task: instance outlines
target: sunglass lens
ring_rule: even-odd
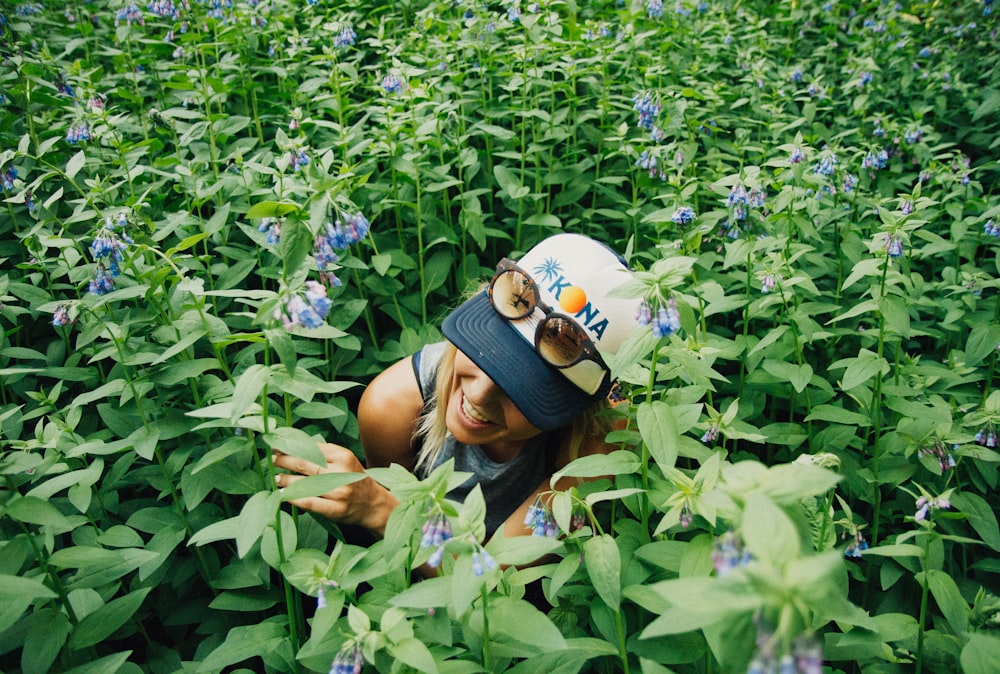
[[[537,334],[537,349],[540,355],[548,362],[558,367],[566,367],[576,362],[583,353],[585,343],[587,338],[578,326],[567,319],[557,316],[549,316],[541,325]]]
[[[499,274],[494,278],[490,290],[491,300],[497,312],[507,319],[520,319],[532,312],[535,306],[535,299],[533,281],[524,274],[516,270],[508,270]]]

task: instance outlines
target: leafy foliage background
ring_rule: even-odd
[[[1000,346],[997,25],[991,2],[590,2],[490,3],[417,1],[382,4],[287,0],[125,3],[95,0],[6,6],[0,19],[0,159],[4,202],[0,233],[0,668],[9,672],[440,671],[813,671],[876,672],[990,672],[1000,653],[997,626],[997,359]],[[614,455],[573,463],[564,474],[603,479],[549,499],[541,513],[563,536],[484,541],[481,499],[454,504],[443,498],[455,475],[446,467],[422,484],[398,469],[372,472],[404,500],[384,540],[367,547],[346,543],[341,529],[282,505],[283,500],[328,490],[350,478],[322,477],[284,494],[274,490],[271,447],[317,459],[317,439],[359,449],[353,410],[363,383],[388,364],[437,338],[440,318],[492,271],[492,264],[557,231],[586,232],[627,254],[639,280],[620,292],[645,297],[649,311],[614,364],[628,401],[615,407]],[[413,584],[408,571],[435,552],[421,541],[421,526],[437,513],[454,525],[439,578]],[[315,239],[363,221],[371,228],[317,260]],[[332,303],[318,328],[294,308],[314,305],[318,280]]]

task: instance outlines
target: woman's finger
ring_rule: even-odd
[[[301,458],[285,454],[276,451],[273,455],[273,461],[275,466],[298,473],[309,476],[319,474],[322,469],[320,466]]]

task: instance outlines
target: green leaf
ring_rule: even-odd
[[[649,402],[643,402],[638,405],[636,416],[639,431],[651,454],[664,472],[675,465],[678,453],[678,441],[679,435],[675,416],[669,404],[660,400]]]
[[[122,651],[72,668],[64,671],[63,674],[114,674],[119,671],[133,651]]]
[[[997,665],[1000,660],[1000,639],[987,633],[974,633],[968,635],[968,640],[960,653],[960,661],[963,674],[995,674]]]
[[[974,492],[969,491],[959,493],[952,496],[951,501],[952,505],[966,516],[968,522],[986,544],[994,550],[1000,551],[1000,528],[998,524],[996,513],[986,500]]]
[[[323,440],[309,435],[303,431],[292,427],[278,427],[271,432],[263,435],[264,441],[271,447],[284,453],[304,459],[322,467],[326,467],[326,459],[319,446]]]
[[[641,461],[635,453],[625,450],[617,450],[607,454],[592,454],[578,458],[553,475],[549,483],[553,485],[561,478],[568,477],[589,478],[637,473],[641,466]]]
[[[608,534],[602,534],[586,541],[583,546],[585,568],[597,593],[613,611],[618,611],[620,607],[621,595],[621,556],[614,538]]]
[[[451,579],[445,575],[424,580],[396,594],[389,599],[389,604],[404,608],[428,609],[446,606],[451,603]]]
[[[46,674],[58,656],[72,628],[68,618],[64,613],[50,608],[35,611],[23,619],[28,622],[21,661],[23,674]]]
[[[885,375],[891,370],[887,360],[868,350],[862,348],[859,356],[852,359],[847,359],[848,364],[841,382],[842,389],[848,391],[867,382],[879,374]]]
[[[206,526],[192,535],[188,541],[188,545],[201,545],[220,540],[224,540],[235,539],[239,532],[240,520],[238,516],[234,516],[223,520],[214,522]]]
[[[241,559],[245,557],[253,545],[260,537],[264,529],[268,524],[273,522],[280,504],[281,495],[276,491],[270,492],[258,492],[249,498],[238,516],[239,526],[236,535],[236,539],[238,555]]]
[[[5,510],[5,515],[16,521],[33,524],[53,526],[59,528],[70,528],[69,521],[58,509],[47,501],[33,496],[25,496],[11,500]]]
[[[674,634],[681,634],[706,627],[736,613],[755,610],[763,602],[756,593],[735,590],[720,584],[718,578],[701,576],[662,581],[648,585],[631,588],[628,597],[645,607],[656,606],[659,616],[641,631],[641,638],[650,638]]]
[[[278,356],[281,363],[285,366],[286,370],[289,374],[294,374],[296,369],[297,361],[297,353],[294,341],[289,331],[282,327],[264,329],[264,333],[270,346]]]
[[[562,541],[542,536],[516,536],[507,538],[497,535],[491,538],[486,548],[500,565],[522,565],[532,563],[547,555],[559,551],[563,546]]]
[[[155,449],[160,436],[160,430],[154,426],[140,426],[125,439],[133,448],[137,455],[147,460],[151,460],[155,453]]]
[[[388,651],[394,657],[396,661],[426,674],[437,674],[438,670],[437,664],[429,649],[420,641],[412,636],[389,645]]]
[[[67,163],[65,172],[68,179],[72,180],[76,175],[84,166],[86,162],[86,156],[84,150],[80,150],[72,156]]]
[[[288,202],[284,202],[265,201],[256,204],[249,209],[244,216],[248,219],[268,218],[269,217],[273,218],[282,217],[292,212],[296,212],[300,209],[296,204]],[[284,236],[284,229],[282,233]]]
[[[23,613],[28,606],[37,599],[50,599],[58,596],[54,592],[37,580],[25,577],[2,574],[0,578],[0,635],[15,624],[21,618]]]
[[[281,235],[278,247],[278,252],[283,264],[284,279],[290,279],[296,274],[314,245],[314,236],[308,225],[297,219],[289,219],[282,227]]]
[[[813,372],[812,367],[807,364],[798,365],[788,362],[769,359],[765,359],[761,366],[765,371],[779,379],[790,383],[796,392],[800,393],[804,391],[812,376]]]
[[[997,346],[1000,342],[1000,325],[989,322],[975,325],[970,332],[965,347],[965,365],[969,367],[978,366],[990,354],[996,351]]]
[[[234,424],[238,419],[242,417],[256,400],[270,379],[270,368],[264,365],[254,364],[245,370],[233,386],[233,396],[229,412],[230,418],[230,423]]]
[[[919,546],[908,544],[893,544],[889,545],[884,545],[873,547],[863,551],[863,555],[872,555],[894,557],[919,557],[924,554],[924,550]]]
[[[927,580],[931,594],[954,632],[961,635],[969,631],[969,607],[951,576],[942,571],[932,569],[927,572]]]
[[[852,426],[866,427],[870,425],[871,419],[866,415],[850,411],[834,405],[822,404],[824,405],[817,405],[805,419],[806,422],[813,421],[824,421]]]
[[[795,525],[785,512],[763,493],[753,492],[747,496],[741,528],[746,548],[754,557],[780,567],[786,560],[798,558],[801,553],[801,544]]]
[[[70,648],[77,650],[89,647],[99,643],[110,636],[130,619],[138,610],[152,588],[144,588],[115,599],[85,616],[75,627],[69,641]]]
[[[210,673],[219,672],[231,665],[248,660],[254,657],[266,655],[276,650],[287,637],[282,627],[272,621],[244,626],[234,627],[229,631],[224,642],[212,651],[199,666],[196,671]]]
[[[496,632],[523,644],[535,647],[544,652],[566,649],[566,644],[563,635],[547,616],[526,601],[504,596],[490,597],[489,627],[492,634]],[[482,612],[476,611],[477,620],[482,620]]]
[[[296,480],[280,491],[281,500],[286,501],[317,496],[341,487],[368,478],[364,473],[322,473]]]
[[[874,276],[880,274],[880,270],[884,260],[877,258],[864,258],[855,264],[851,272],[845,280],[841,289],[845,290],[861,279],[870,276]],[[870,304],[874,305],[874,301]],[[845,317],[842,316],[837,319]]]

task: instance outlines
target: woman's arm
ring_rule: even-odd
[[[359,402],[358,419],[360,437],[368,467],[386,467],[395,462],[411,471],[414,462],[413,435],[423,409],[423,398],[413,370],[412,356],[395,363],[380,374],[368,385]]]
[[[396,462],[410,470],[413,463],[412,435],[422,410],[422,398],[413,372],[411,359],[407,358],[394,364],[377,376],[367,387],[360,400],[358,414],[359,431],[368,467],[382,467]],[[383,536],[388,518],[399,502],[390,492],[369,477],[319,496],[289,501],[294,505],[338,522],[363,526],[377,536]],[[327,464],[322,466],[276,451],[274,455],[275,465],[298,474],[277,475],[278,487],[285,487],[302,477],[327,472],[364,472],[365,468],[350,449],[331,443],[320,444]]]

